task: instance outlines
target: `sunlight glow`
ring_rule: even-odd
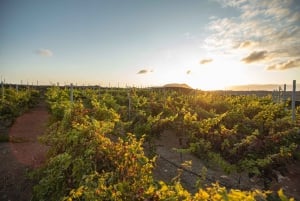
[[[221,62],[221,60],[217,60],[209,64],[203,65],[191,79],[191,83],[190,83],[192,87],[197,88],[204,90],[225,90],[228,86],[232,85],[236,85],[243,84],[243,80],[246,76],[244,70],[237,63],[229,62]]]

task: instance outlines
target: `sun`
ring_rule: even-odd
[[[241,67],[235,63],[234,62],[230,62],[226,61],[228,62],[214,62],[204,65],[202,65],[200,69],[199,67],[193,76],[191,76],[190,83],[194,89],[195,88],[196,88],[204,90],[226,90],[227,87],[233,85],[238,85],[243,83],[245,79],[245,73]]]

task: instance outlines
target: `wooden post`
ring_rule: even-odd
[[[4,101],[4,95],[5,97],[4,92],[5,94],[4,87],[4,83],[1,79],[1,83],[2,93],[2,101]]]
[[[292,95],[292,120],[295,121],[296,120],[295,109],[295,105],[296,91],[296,80],[293,80],[293,84]]]
[[[70,100],[73,104],[73,83],[71,83],[70,88]]]
[[[101,85],[99,83],[98,92],[98,96],[100,99],[101,93]]]
[[[282,89],[280,85],[278,88],[278,103],[282,102],[281,101],[281,91]]]
[[[128,118],[130,121],[131,117],[131,102],[130,91],[129,89],[128,96]]]
[[[283,101],[285,104],[286,100],[286,84],[284,84],[283,95]]]
[[[276,102],[276,90],[274,89],[272,93],[272,98],[273,102]]]
[[[164,88],[163,91],[164,103],[165,108],[166,106],[166,88]]]

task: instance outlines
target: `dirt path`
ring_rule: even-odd
[[[160,138],[155,140],[156,152],[158,155],[156,162],[156,167],[154,170],[154,178],[167,182],[171,182],[173,178],[178,175],[178,167],[180,167],[181,163],[185,161],[192,161],[192,167],[187,171],[183,171],[181,178],[181,182],[185,188],[194,193],[197,189],[195,184],[200,177],[199,176],[203,167],[207,168],[205,182],[202,182],[202,185],[218,182],[224,187],[248,190],[255,189],[263,189],[263,181],[256,179],[249,179],[247,175],[243,174],[243,175],[234,174],[226,175],[221,169],[214,167],[205,167],[203,161],[191,154],[187,153],[180,154],[173,148],[180,148],[179,136],[175,134],[177,132],[166,131],[161,134]],[[298,200],[300,200],[300,165],[299,161],[297,164],[292,164],[288,166],[289,173],[280,179],[278,182],[274,182],[272,189],[276,191],[283,187],[286,194],[294,197]],[[240,176],[240,184],[238,182]]]
[[[31,199],[32,191],[32,182],[26,177],[26,173],[30,170],[38,167],[44,162],[47,149],[45,145],[40,144],[36,138],[40,135],[44,133],[49,116],[45,103],[40,103],[35,107],[16,119],[15,123],[13,125],[9,130],[9,135],[13,142],[1,143],[0,144],[0,200],[7,201],[27,201]]]
[[[180,154],[175,149],[181,148],[179,140],[179,136],[176,136],[175,132],[170,131],[166,131],[161,134],[160,138],[156,140],[156,152],[159,156],[157,162],[157,167],[154,172],[155,177],[162,179],[169,182],[178,174],[177,168],[176,166],[180,167],[184,161],[192,161],[192,167],[187,169],[191,171],[189,172],[184,171],[181,177],[181,181],[184,187],[186,187],[189,191],[194,192],[196,191],[195,183],[200,179],[199,175],[204,171],[203,168],[206,168],[205,173],[205,181],[202,182],[203,185],[218,182],[223,185],[229,188],[250,189],[252,188],[261,189],[263,188],[263,183],[256,180],[250,180],[247,175],[232,174],[229,176],[223,171],[219,168],[215,167],[206,167],[203,161],[193,155],[188,153],[184,153]],[[238,182],[240,178],[240,184]]]

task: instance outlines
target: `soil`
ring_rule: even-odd
[[[12,126],[7,132],[11,142],[4,142],[0,143],[0,162],[1,160],[0,169],[0,200],[7,201],[26,201],[31,200],[33,183],[28,177],[27,173],[36,168],[42,165],[46,157],[47,147],[38,142],[38,136],[42,135],[46,128],[49,116],[45,103],[41,103],[36,106],[16,119],[16,120]]]
[[[287,173],[283,175],[279,175],[278,178],[277,182],[273,182],[272,186],[271,187],[272,190],[277,191],[281,188],[283,189],[284,193],[288,196],[294,197],[296,201],[297,200],[300,200],[300,161],[297,161],[297,162],[290,164],[287,165]]]
[[[192,161],[192,166],[185,171],[183,171],[180,177],[180,180],[183,186],[188,190],[193,193],[197,190],[196,183],[200,181],[201,186],[204,187],[212,183],[218,182],[219,184],[228,188],[233,188],[245,190],[264,189],[264,185],[262,180],[258,178],[253,178],[249,179],[248,175],[244,174],[227,174],[219,168],[209,165],[193,155],[189,153],[178,153],[175,149],[183,148],[184,139],[175,132],[177,131],[165,131],[160,135],[159,139],[155,139],[156,153],[158,157],[156,161],[156,166],[154,170],[154,177],[159,180],[162,180],[168,183],[172,182],[172,180],[178,176],[178,169],[182,167],[181,164],[185,161]],[[283,175],[277,171],[277,178],[272,181],[270,189],[276,191],[282,188],[287,196],[291,196],[295,198],[295,200],[300,200],[300,161],[296,162],[297,163],[287,165],[287,173]],[[205,173],[201,174],[204,166],[206,170]],[[201,177],[202,174],[206,177]]]

